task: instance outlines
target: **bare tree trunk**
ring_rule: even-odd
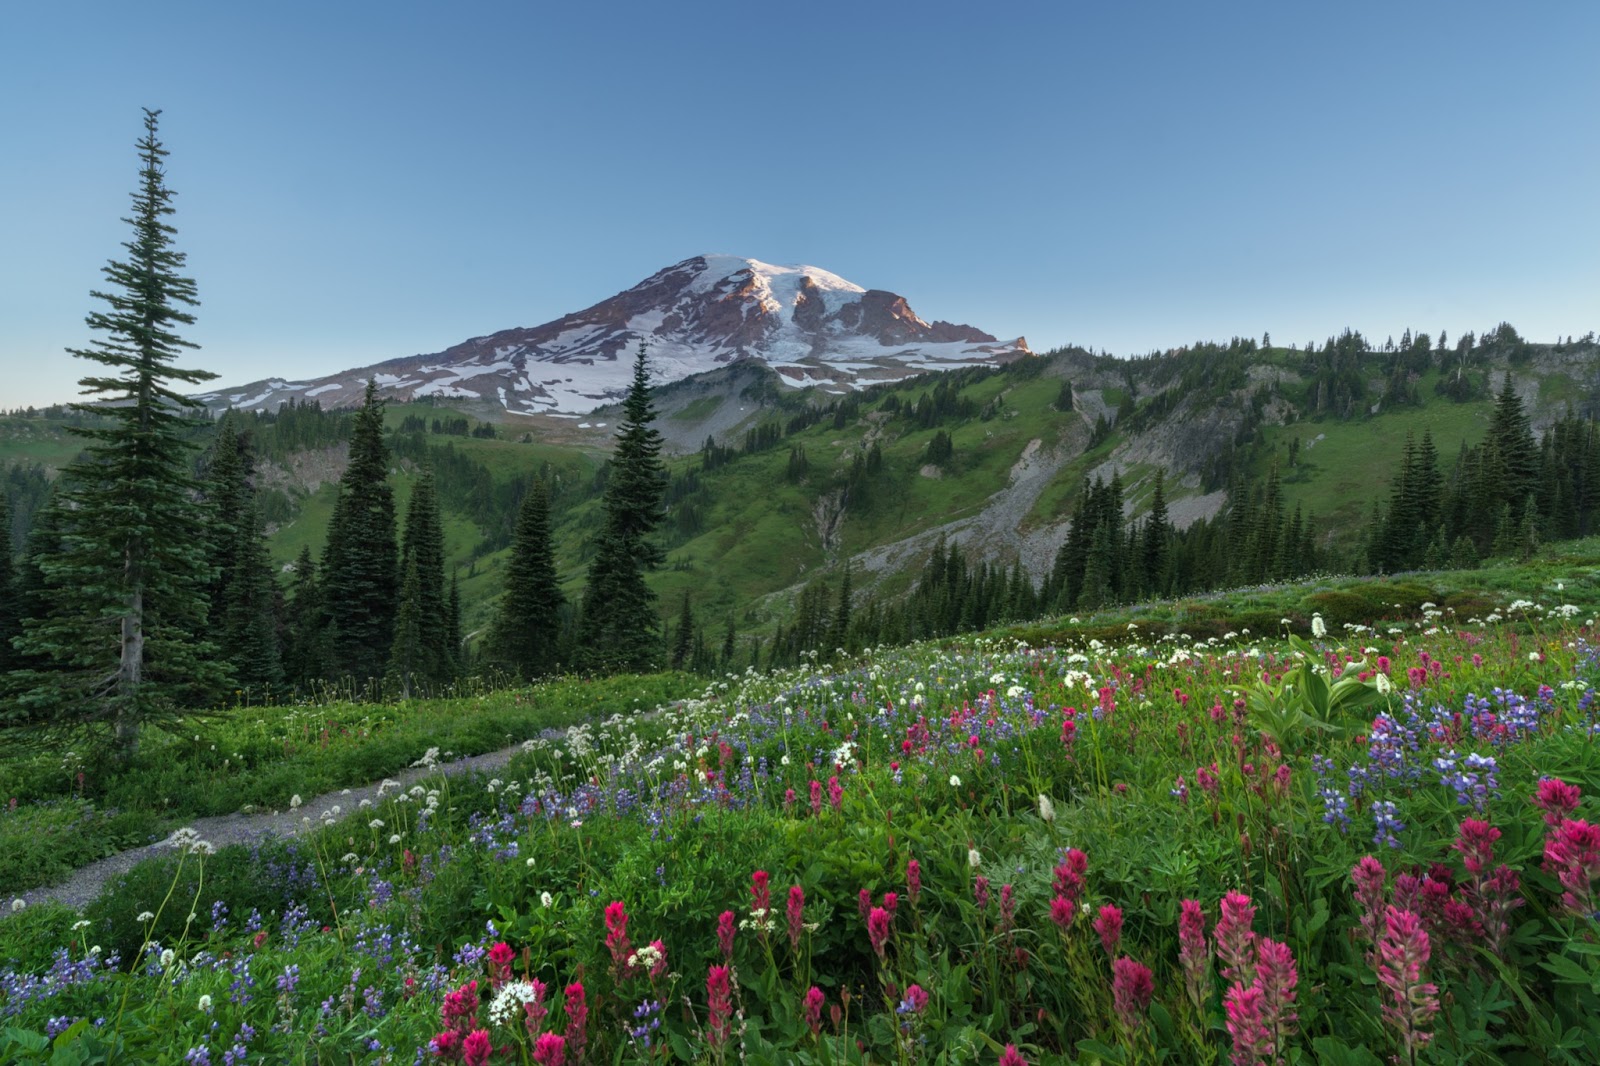
[[[117,701],[114,722],[114,743],[120,757],[125,761],[131,760],[137,752],[139,724],[137,698],[142,676],[144,640],[142,612],[143,608],[143,589],[136,586],[130,594],[127,612],[121,620],[121,656],[117,679]]]

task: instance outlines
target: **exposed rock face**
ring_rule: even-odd
[[[327,408],[357,404],[367,378],[375,378],[384,394],[400,399],[430,396],[493,401],[511,413],[581,414],[622,395],[630,378],[632,354],[641,342],[647,344],[659,382],[673,381],[748,358],[770,365],[791,385],[830,383],[840,391],[932,370],[1006,362],[1031,355],[1024,338],[1003,342],[975,327],[921,319],[901,296],[884,290],[866,290],[818,267],[777,267],[754,260],[724,256],[700,256],[669,266],[629,289],[585,309],[540,326],[508,329],[468,340],[439,353],[405,357],[304,382],[272,379],[200,396],[211,408],[272,409],[291,398],[316,399]]]

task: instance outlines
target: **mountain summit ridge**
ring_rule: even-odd
[[[196,397],[212,409],[272,410],[292,398],[315,399],[330,408],[357,404],[368,377],[377,381],[381,394],[403,401],[428,396],[492,402],[513,414],[578,415],[615,400],[627,390],[632,351],[645,342],[660,384],[667,383],[748,359],[766,364],[789,386],[819,385],[837,392],[935,370],[1006,363],[1032,354],[1024,337],[1004,342],[972,326],[922,319],[899,294],[860,286],[826,270],[808,265],[782,266],[730,255],[699,255],[663,268],[634,286],[585,309],[538,326],[511,328],[472,338],[437,353],[408,356],[303,381],[273,378]]]

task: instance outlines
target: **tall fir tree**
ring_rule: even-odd
[[[523,499],[513,540],[504,591],[488,641],[489,656],[495,662],[526,680],[546,674],[556,669],[565,598],[557,580],[550,526],[548,494],[543,482],[535,482]]]
[[[322,588],[331,626],[332,665],[336,673],[360,680],[384,675],[394,636],[398,563],[393,492],[387,481],[389,456],[383,437],[383,402],[377,399],[375,381],[368,381],[363,406],[353,425],[349,457],[331,520],[322,564]]]
[[[286,628],[283,666],[287,681],[299,688],[306,688],[331,676],[332,664],[328,615],[319,579],[317,565],[307,545],[302,550],[295,564],[294,578],[286,613]]]
[[[603,524],[590,567],[582,606],[580,642],[594,667],[646,671],[658,666],[662,648],[655,593],[646,583],[644,574],[660,565],[665,553],[652,536],[664,517],[665,474],[660,458],[661,434],[651,426],[656,416],[649,392],[649,370],[645,348],[642,343],[636,355],[603,501]]]
[[[0,676],[9,671],[16,660],[16,655],[11,641],[21,633],[21,591],[12,558],[11,527],[11,511],[9,497],[0,492]]]
[[[448,640],[449,623],[444,575],[444,539],[434,475],[429,469],[423,473],[413,490],[408,504],[401,554],[402,571],[414,562],[417,570],[416,595],[416,612],[420,638],[418,658],[407,665],[408,672],[433,685],[442,685],[453,679],[456,671],[456,655]],[[400,610],[404,610],[404,586],[402,582]]]
[[[684,669],[694,644],[695,630],[695,620],[689,591],[685,590],[678,622],[675,633],[669,664],[674,671]]]
[[[276,588],[264,539],[261,515],[250,480],[252,467],[243,441],[237,431],[235,417],[230,411],[218,428],[204,490],[210,513],[211,567],[215,576],[209,591],[209,615],[221,658],[229,664],[237,684],[261,696],[282,680],[276,607]]]
[[[58,540],[36,562],[42,581],[41,613],[27,619],[18,649],[49,664],[21,678],[21,693],[7,716],[11,724],[57,732],[93,732],[109,738],[116,756],[126,761],[136,755],[141,728],[179,717],[187,707],[220,694],[229,679],[206,636],[208,568],[204,517],[190,472],[190,431],[197,423],[197,405],[172,386],[201,384],[216,375],[174,365],[182,350],[196,348],[176,331],[195,320],[184,308],[197,306],[195,282],[181,274],[186,257],[172,246],[172,191],[166,187],[157,111],[146,110],[139,148],[140,171],[124,260],[111,260],[104,269],[109,291],[91,293],[107,306],[88,315],[87,325],[99,335],[88,348],[69,351],[106,369],[79,382],[90,401],[72,406],[95,417],[90,425],[71,428],[89,442],[83,455],[64,470],[57,499]]]
[[[389,657],[389,678],[398,684],[400,697],[405,700],[411,697],[414,686],[427,678],[419,668],[425,658],[425,646],[423,632],[421,581],[417,560],[414,556],[406,559],[394,624],[394,635]]]
[[[446,606],[446,620],[445,641],[450,653],[456,678],[462,675],[468,667],[462,631],[462,613],[458,575],[452,570],[451,583]]]

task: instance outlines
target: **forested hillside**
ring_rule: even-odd
[[[1479,338],[1407,334],[1379,345],[1351,331],[1301,348],[1235,338],[1127,360],[1066,349],[999,368],[971,368],[842,394],[784,388],[762,367],[735,367],[654,390],[655,424],[667,442],[659,543],[665,564],[651,576],[668,661],[702,667],[789,662],[808,649],[897,641],[1116,603],[1289,578],[1316,571],[1387,572],[1419,567],[1471,567],[1484,557],[1525,555],[1543,542],[1592,534],[1600,482],[1600,353],[1592,335],[1562,344],[1531,344],[1505,324]],[[381,408],[384,476],[399,526],[426,474],[438,519],[440,591],[428,603],[457,599],[464,646],[447,674],[480,664],[512,557],[519,512],[535,485],[543,486],[553,572],[562,593],[563,661],[572,660],[571,626],[602,526],[601,503],[612,474],[606,449],[620,412],[602,409],[561,439],[440,403]],[[305,650],[299,601],[325,579],[330,527],[350,460],[355,413],[292,403],[275,412],[227,416],[270,561],[269,619],[289,684],[338,674],[337,664]],[[28,535],[57,468],[77,453],[67,426],[94,418],[53,408],[0,418],[0,455],[20,581],[27,581]],[[196,472],[203,482],[217,466],[216,427],[199,429]]]

